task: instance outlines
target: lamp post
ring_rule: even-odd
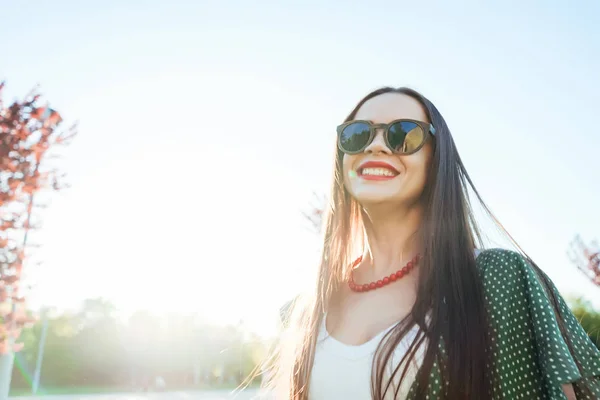
[[[14,351],[15,338],[11,335],[7,340],[8,344],[7,352],[0,357],[0,400],[8,400],[9,395],[15,356]],[[34,194],[32,193],[29,197],[27,209],[27,216],[25,224],[25,228],[23,238],[22,247],[23,255],[27,246],[31,221],[32,212],[34,205]],[[14,288],[9,286],[9,298],[11,298],[11,310],[14,317],[15,316],[17,304],[12,297]],[[34,175],[38,172],[40,165],[40,161],[39,159],[34,169]],[[15,322],[13,318],[9,326],[9,331],[14,328]]]
[[[46,340],[48,327],[48,320],[47,311],[44,309],[42,312],[43,323],[39,345],[37,358],[32,387],[32,392],[35,396],[39,388],[39,386],[41,375],[41,371]]]
[[[9,390],[10,392],[10,386],[15,355],[13,351],[14,342],[14,338],[11,336],[6,339],[8,343],[7,349],[6,353],[0,355],[0,400],[8,400]],[[10,305],[13,312],[15,311],[14,303]],[[9,292],[9,296],[13,294]]]

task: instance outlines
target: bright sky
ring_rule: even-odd
[[[85,297],[106,296],[125,311],[135,309],[195,311],[222,322],[242,319],[266,332],[279,306],[305,284],[318,259],[318,237],[309,231],[300,211],[308,209],[313,192],[326,193],[329,182],[335,127],[366,92],[383,85],[409,85],[431,98],[447,120],[472,179],[493,211],[566,296],[581,294],[600,306],[600,289],[593,287],[569,262],[565,253],[575,233],[589,239],[600,236],[597,115],[600,108],[600,27],[600,2],[502,2],[502,6],[459,3],[311,1],[296,2],[126,1],[107,0],[100,2],[56,1],[10,2],[2,5],[0,79],[6,79],[8,99],[25,94],[39,82],[47,99],[69,121],[80,120],[79,136],[67,150],[62,165],[73,188],[58,194],[44,214],[44,228],[35,236],[43,266],[29,268],[29,277],[35,284],[31,304],[76,307]]]

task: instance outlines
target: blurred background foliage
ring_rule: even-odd
[[[66,313],[47,312],[47,335],[44,348],[41,376],[41,388],[68,387],[101,387],[124,390],[142,390],[150,385],[158,377],[164,379],[168,388],[209,387],[234,387],[240,384],[265,355],[268,341],[247,330],[242,320],[236,326],[222,326],[209,324],[194,315],[169,314],[157,315],[142,311],[136,312],[126,318],[120,318],[112,304],[102,299],[87,299],[78,312]],[[17,391],[25,391],[30,387],[45,319],[41,316],[36,323],[23,330],[21,339],[25,345],[23,351],[17,354],[13,373],[12,388]]]

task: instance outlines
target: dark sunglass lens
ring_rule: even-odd
[[[367,144],[370,137],[370,128],[368,124],[363,122],[357,122],[349,125],[345,127],[342,131],[340,135],[340,147],[344,150],[350,152],[358,152],[362,150]]]
[[[421,146],[425,138],[423,129],[416,123],[408,121],[393,123],[389,128],[388,137],[388,141],[391,148],[395,151],[401,153],[409,153],[414,151]]]

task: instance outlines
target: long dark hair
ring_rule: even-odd
[[[423,360],[416,377],[416,399],[425,398],[434,362],[440,366],[442,391],[448,399],[488,399],[494,396],[493,345],[485,303],[483,283],[477,267],[474,252],[483,242],[469,197],[469,188],[485,211],[534,268],[554,305],[559,325],[569,349],[573,353],[571,341],[565,334],[566,330],[549,279],[523,251],[490,212],[474,186],[461,160],[447,124],[438,110],[427,98],[412,89],[384,87],[365,96],[348,116],[345,121],[353,120],[360,107],[371,98],[387,93],[399,93],[413,97],[423,105],[436,131],[432,163],[423,196],[424,213],[419,236],[422,251],[417,297],[410,313],[387,334],[380,344],[373,362],[372,395],[373,399],[383,399],[392,387],[392,383],[398,375],[401,382],[406,376],[409,365],[422,345],[426,345]],[[348,279],[350,262],[363,252],[365,241],[362,209],[344,187],[342,168],[343,153],[336,148],[333,180],[329,206],[325,211],[323,248],[319,272],[314,289],[311,293],[297,300],[290,315],[288,327],[273,361],[269,382],[278,398],[307,399],[316,342],[323,315],[336,288]],[[409,330],[416,325],[418,332],[403,359],[387,379],[386,368],[396,347]],[[446,354],[440,354],[440,341]]]

